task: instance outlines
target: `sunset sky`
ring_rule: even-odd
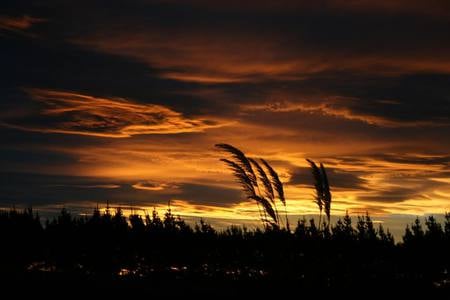
[[[2,0],[0,6],[0,208],[33,206],[44,214],[66,207],[80,213],[90,213],[95,205],[133,206],[144,211],[165,207],[170,199],[175,213],[188,217],[203,217],[218,225],[257,221],[257,212],[254,203],[247,201],[229,171],[219,159],[224,156],[213,147],[217,143],[230,143],[253,157],[263,157],[275,167],[285,185],[289,214],[293,216],[318,214],[313,199],[312,180],[305,157],[323,163],[328,167],[333,196],[332,215],[371,213],[375,219],[389,224],[409,222],[415,215],[442,214],[450,208],[450,1],[389,0],[271,1],[142,0],[130,1],[61,1],[57,0],[17,1]]]

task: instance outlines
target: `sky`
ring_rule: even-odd
[[[0,6],[0,208],[33,206],[44,214],[66,207],[80,213],[88,213],[97,205],[127,206],[143,212],[167,207],[169,199],[174,212],[188,218],[202,217],[218,225],[251,223],[257,220],[257,210],[253,202],[246,200],[231,174],[220,160],[225,155],[213,147],[218,143],[233,144],[249,156],[265,158],[277,170],[285,186],[288,212],[291,217],[317,214],[311,177],[305,157],[324,163],[328,170],[333,194],[332,215],[370,213],[377,221],[404,224],[416,215],[442,214],[450,209],[450,10],[450,2],[437,0],[424,1],[408,0],[250,1],[161,0],[109,1],[3,0]]]

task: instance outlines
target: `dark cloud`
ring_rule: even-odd
[[[2,172],[0,176],[2,183],[0,187],[1,201],[1,206],[10,206],[14,205],[21,206],[26,206],[30,205],[38,207],[44,205],[53,205],[86,202],[107,201],[111,195],[121,198],[117,193],[120,189],[120,185],[111,181],[86,177],[77,177],[57,175],[46,175],[35,173],[14,173],[10,172],[6,173]]]
[[[33,173],[1,172],[0,177],[1,182],[0,189],[0,207],[17,206],[27,206],[31,205],[37,208],[48,205],[66,205],[70,207],[77,207],[89,205],[93,207],[98,203],[103,204],[108,202],[114,205],[121,205],[125,206],[132,205],[138,207],[165,204],[170,200],[181,200],[193,205],[221,206],[226,207],[243,201],[241,193],[238,189],[233,189],[204,184],[180,183],[163,183],[147,181],[136,183],[132,181],[116,179],[76,176],[48,175]]]
[[[426,155],[402,154],[404,155],[386,154],[373,154],[371,157],[381,159],[385,161],[390,162],[411,165],[439,165],[444,168],[446,167],[450,167],[450,155],[446,154],[431,153]]]
[[[415,189],[410,187],[390,187],[389,189],[381,190],[375,190],[372,195],[361,196],[358,198],[362,201],[374,202],[395,203],[401,202],[412,199],[421,200],[432,200],[423,194],[424,188],[428,188],[430,187],[424,184],[420,189]]]
[[[179,196],[180,198],[188,201],[194,204],[199,204],[215,206],[224,206],[226,207],[241,202],[244,198],[240,190],[214,186],[210,186],[198,184],[182,184],[180,188],[182,191]]]
[[[330,186],[333,188],[349,190],[355,189],[358,190],[362,190],[366,189],[366,180],[360,177],[361,172],[350,172],[342,170],[332,168],[328,168],[327,173],[329,180]],[[313,186],[313,179],[310,168],[298,167],[294,171],[291,175],[290,179],[289,184],[294,185],[304,185]]]

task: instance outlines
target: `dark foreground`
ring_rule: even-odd
[[[22,212],[14,210],[0,213],[1,246],[0,251],[0,273],[2,286],[17,285],[28,288],[18,290],[25,293],[30,291],[46,293],[61,290],[72,293],[84,293],[92,290],[107,293],[126,293],[130,291],[139,291],[156,295],[180,296],[188,294],[230,296],[248,294],[265,294],[274,292],[297,293],[299,289],[308,290],[413,290],[424,289],[447,290],[450,286],[450,215],[442,226],[431,217],[426,219],[424,229],[418,221],[405,229],[405,234],[402,243],[395,243],[390,233],[381,227],[375,228],[369,216],[359,217],[354,227],[348,215],[330,227],[323,223],[320,229],[312,221],[300,220],[292,231],[275,228],[250,231],[240,227],[232,227],[219,233],[203,221],[193,228],[169,212],[161,219],[156,214],[142,218],[136,215],[125,218],[119,210],[113,214],[95,211],[91,217],[74,218],[65,210],[54,220],[42,225],[39,217],[30,210]]]

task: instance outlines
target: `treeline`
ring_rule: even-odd
[[[144,217],[137,215],[125,217],[119,208],[115,212],[94,210],[91,216],[73,216],[65,209],[54,219],[43,224],[38,215],[30,209],[24,211],[12,210],[0,212],[0,270],[2,277],[23,278],[34,276],[41,278],[62,277],[124,280],[181,279],[214,279],[240,281],[256,280],[269,281],[295,281],[296,285],[308,287],[329,287],[396,286],[448,287],[450,262],[450,214],[446,215],[445,224],[439,224],[434,217],[427,217],[423,227],[419,219],[405,229],[404,241],[396,244],[391,234],[380,225],[376,227],[369,215],[358,217],[354,224],[348,215],[329,226],[317,227],[314,220],[299,220],[296,226],[290,231],[280,228],[249,229],[235,226],[219,231],[203,221],[194,226],[188,225],[182,218],[174,216],[169,209],[162,218],[155,212]]]

